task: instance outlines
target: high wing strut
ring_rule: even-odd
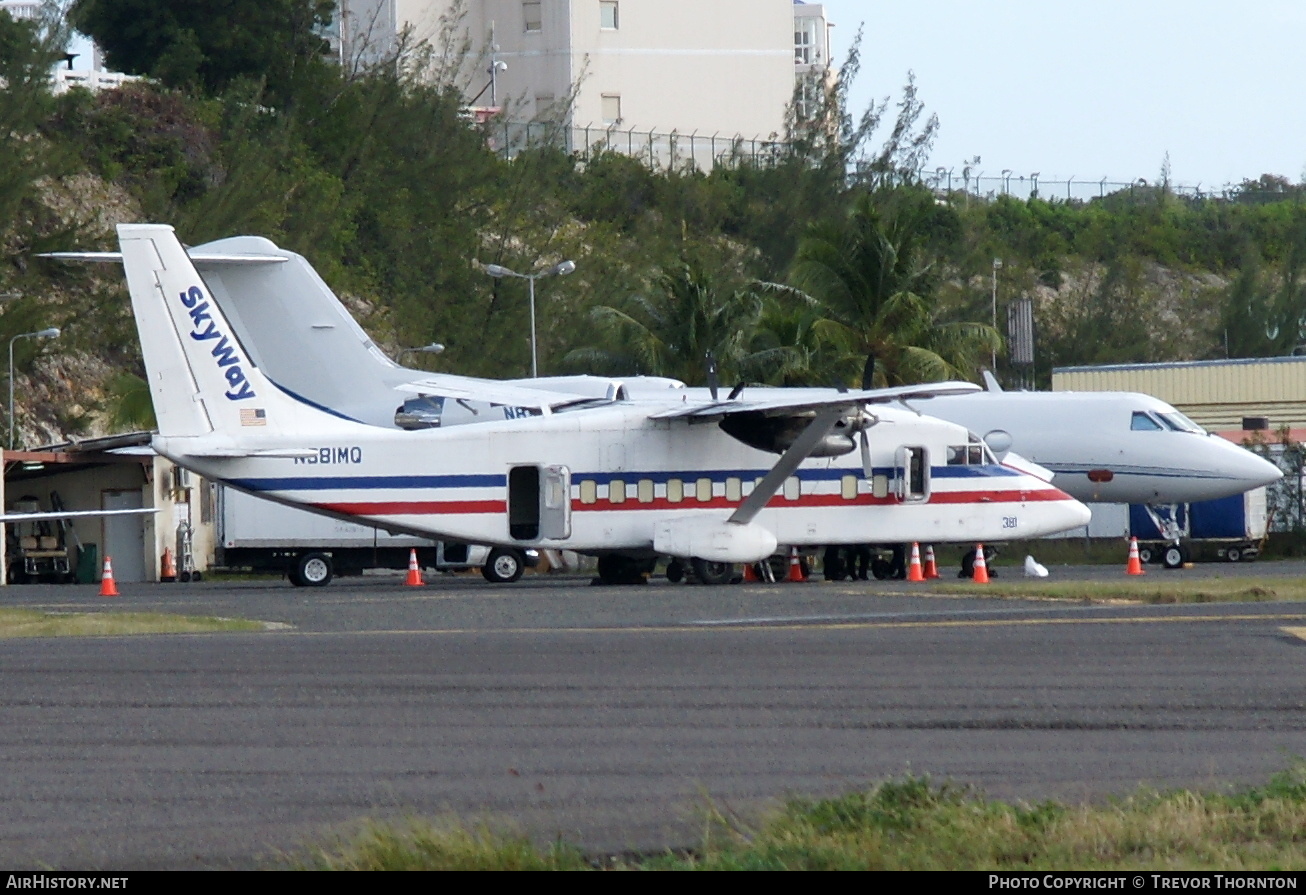
[[[757,484],[748,498],[744,500],[727,521],[742,525],[750,523],[779,490],[785,481],[811,453],[838,421],[849,412],[850,407],[836,405],[821,409],[812,421],[794,441],[768,473]]]

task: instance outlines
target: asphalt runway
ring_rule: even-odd
[[[1107,606],[940,596],[896,582],[720,587],[589,587],[585,579],[532,578],[504,587],[461,575],[406,589],[398,578],[340,579],[324,590],[295,589],[281,582],[121,585],[121,598],[99,598],[94,587],[13,587],[2,592],[5,604],[61,610],[154,610],[258,618],[274,624],[264,633],[10,640],[0,642],[0,803],[0,862],[14,868],[139,869],[267,866],[305,842],[351,828],[360,818],[458,817],[511,824],[545,841],[559,836],[592,851],[654,850],[697,843],[708,805],[742,823],[786,795],[828,795],[906,772],[971,784],[1001,797],[1096,799],[1146,786],[1220,788],[1263,781],[1306,753],[1306,603]],[[1301,563],[1259,563],[1151,573],[1194,580],[1211,575],[1306,576]],[[1118,577],[1119,568],[1053,569],[1055,577]]]

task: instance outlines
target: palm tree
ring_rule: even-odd
[[[108,423],[115,432],[134,430],[149,430],[157,427],[152,399],[147,381],[141,377],[129,372],[122,372],[113,377],[107,385],[108,399]]]
[[[845,219],[813,225],[801,241],[791,271],[791,281],[803,297],[820,307],[822,319],[812,325],[816,333],[837,355],[835,375],[855,376],[869,354],[877,360],[877,380],[889,386],[972,376],[980,359],[999,348],[1000,338],[990,325],[940,320],[931,299],[936,273],[926,259],[941,218],[928,191],[900,189],[858,195]]]
[[[760,313],[761,300],[754,292],[741,289],[725,294],[697,261],[686,260],[657,276],[649,293],[632,297],[626,310],[605,305],[593,308],[590,314],[598,343],[571,351],[564,360],[569,366],[612,375],[636,373],[676,378],[691,384],[702,384],[706,377],[705,356],[712,352],[724,377],[731,378],[738,375]]]
[[[782,386],[804,386],[829,385],[826,371],[836,364],[830,348],[818,337],[816,325],[821,319],[820,308],[806,296],[791,288],[764,282],[760,287],[767,295],[754,333],[749,343],[749,353],[742,359],[742,370],[748,380]]]

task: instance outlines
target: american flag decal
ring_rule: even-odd
[[[267,423],[266,411],[261,408],[249,409],[251,408],[242,408],[239,412],[241,425],[246,427],[255,426],[265,426]]]

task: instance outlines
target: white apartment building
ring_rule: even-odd
[[[34,20],[40,18],[42,5],[41,0],[0,0],[0,11],[5,11],[15,20],[29,19]]]
[[[765,141],[783,135],[785,111],[794,94],[796,77],[829,68],[829,24],[822,5],[783,0],[463,0],[462,30],[469,37],[474,68],[467,96],[474,106],[498,106],[511,121],[559,120],[588,135],[607,136],[614,147],[634,146],[634,134],[718,136],[726,145],[734,138]],[[338,24],[342,58],[381,59],[394,45],[395,35],[408,25],[414,37],[434,42],[455,0],[343,0]],[[569,115],[562,114],[573,88],[576,94]]]

